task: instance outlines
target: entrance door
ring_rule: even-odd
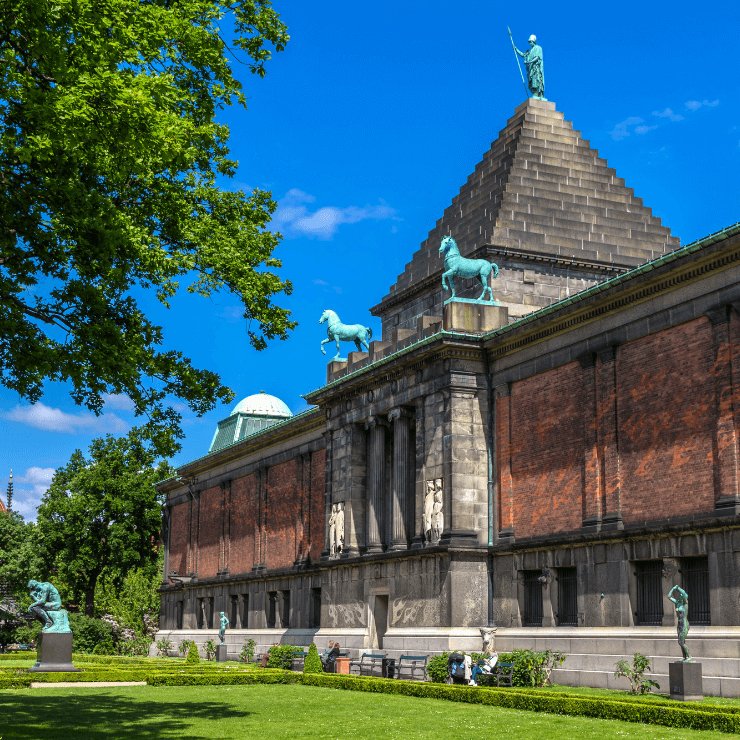
[[[373,613],[375,625],[376,641],[374,648],[383,649],[383,638],[387,630],[388,622],[388,595],[376,595],[375,600]]]

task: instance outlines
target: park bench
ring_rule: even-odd
[[[384,659],[386,658],[386,654],[376,654],[364,653],[359,660],[354,660],[350,662],[350,674],[352,671],[353,667],[357,667],[361,677],[366,669],[369,675],[372,675],[373,670],[376,666],[382,669]]]
[[[415,671],[421,671],[420,680],[424,680],[426,673],[429,655],[401,655],[395,665],[396,678],[401,678],[401,672],[404,668],[409,670],[410,677],[413,681]]]
[[[479,685],[484,686],[509,687],[513,687],[513,677],[514,663],[497,663],[491,674],[485,674],[479,675],[478,680]]]

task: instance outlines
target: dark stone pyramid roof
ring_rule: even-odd
[[[437,252],[443,235],[452,234],[465,257],[491,244],[494,254],[504,252],[510,257],[572,263],[610,272],[623,272],[680,247],[680,242],[642,202],[590,144],[555,107],[555,103],[529,99],[520,105],[453,201],[380,304],[372,309],[373,314],[383,314],[389,304],[394,304],[441,274],[442,263]]]

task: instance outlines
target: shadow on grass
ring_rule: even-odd
[[[81,689],[79,694],[61,694],[44,689],[34,689],[29,692],[0,694],[0,714],[2,718],[0,734],[2,739],[37,740],[41,738],[56,738],[64,740],[103,740],[136,738],[140,740],[159,740],[164,738],[187,737],[191,740],[203,740],[204,736],[192,734],[189,730],[194,719],[232,720],[244,718],[252,714],[224,703],[189,701],[179,699],[155,701],[137,698],[135,694],[123,695],[111,693],[85,695],[86,689]]]

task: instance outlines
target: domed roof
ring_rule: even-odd
[[[231,412],[230,416],[240,413],[251,415],[266,416],[272,417],[289,418],[292,414],[286,404],[278,398],[260,391],[260,393],[249,396],[245,398],[237,404]]]

